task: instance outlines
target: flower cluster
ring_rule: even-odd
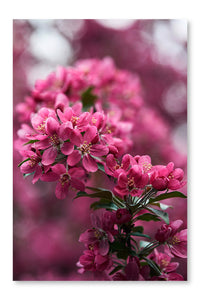
[[[186,251],[186,230],[182,230],[179,234],[175,235],[182,222],[181,220],[174,221],[169,225],[161,225],[162,235],[158,229],[156,239],[144,247],[139,246],[135,238],[137,236],[149,237],[141,232],[141,227],[135,226],[135,221],[133,224],[133,217],[130,211],[125,208],[114,211],[103,211],[91,215],[91,219],[93,227],[80,235],[79,241],[83,243],[86,248],[78,261],[77,265],[81,274],[87,271],[97,272],[100,271],[108,275],[111,280],[135,280],[139,281],[154,280],[182,281],[183,277],[179,274],[174,272],[178,267],[179,263],[170,261],[174,256],[183,258],[187,258]],[[155,247],[161,246],[165,240],[169,248],[165,247],[165,253],[159,252]],[[162,239],[163,229],[166,226],[165,235],[167,230],[169,231],[168,236]],[[181,248],[182,252],[174,249]],[[170,242],[173,247],[169,246]]]
[[[186,197],[181,193],[175,191],[185,185],[183,169],[174,168],[174,163],[170,162],[166,165],[153,165],[149,155],[133,155],[128,149],[133,146],[134,119],[142,104],[140,85],[138,78],[125,71],[118,70],[111,59],[106,58],[101,61],[97,60],[86,60],[78,62],[74,68],[67,68],[59,67],[56,72],[51,74],[44,80],[38,80],[29,97],[25,99],[25,103],[18,105],[18,111],[21,115],[21,119],[30,123],[21,125],[15,145],[24,160],[18,165],[24,176],[33,175],[32,184],[39,180],[49,182],[56,182],[55,194],[58,199],[65,199],[70,188],[77,191],[76,198],[83,197],[97,198],[100,200],[91,204],[91,209],[98,209],[103,208],[107,210],[97,214],[92,214],[92,228],[85,231],[80,237],[79,241],[83,243],[86,248],[78,263],[80,273],[87,271],[109,273],[111,280],[182,280],[182,276],[174,272],[178,265],[170,262],[171,256],[186,258],[186,230],[178,231],[182,223],[181,219],[170,223],[168,215],[162,208],[160,200],[176,197]],[[136,222],[161,221],[166,221],[157,232],[153,241],[149,242],[146,246],[138,244],[137,237],[152,238],[143,233],[143,226],[137,226]],[[110,190],[87,186],[92,174],[98,171],[104,179],[108,177],[110,181]],[[154,251],[154,257],[152,251],[157,247],[164,247],[165,254]],[[92,189],[93,193],[88,194],[87,189]],[[168,193],[169,189],[176,192]],[[155,205],[161,209],[154,209]]]

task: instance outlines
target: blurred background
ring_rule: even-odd
[[[187,177],[187,22],[180,20],[102,20],[77,20],[13,20],[13,123],[14,141],[20,126],[20,119],[17,113],[17,104],[24,101],[25,97],[29,95],[36,79],[43,79],[59,65],[67,66],[71,65],[79,59],[112,57],[117,67],[135,73],[139,76],[144,106],[138,117],[139,121],[134,130],[134,154],[149,154],[152,158],[154,164],[165,164],[172,160],[176,167],[182,167]],[[54,191],[54,184],[39,182],[33,185],[29,177],[24,179],[17,166],[21,159],[20,155],[14,149],[13,170],[13,194],[14,224],[13,231],[14,235],[13,280],[94,280],[91,274],[78,275],[76,264],[84,248],[78,241],[80,233],[90,227],[89,208],[91,201],[83,198],[75,200],[72,204],[70,196],[64,202],[55,198]],[[172,200],[166,200],[166,204],[173,204],[174,208],[168,210],[171,220],[180,219],[184,220],[184,229],[187,225],[187,202],[183,198]],[[178,271],[187,279],[187,269],[185,260],[178,259],[180,265]],[[155,229],[150,221],[146,232],[153,236]],[[186,187],[181,191],[186,193]]]

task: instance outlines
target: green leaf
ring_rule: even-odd
[[[92,93],[92,90],[95,88],[91,86],[92,87],[90,87],[83,92],[81,96],[81,100],[83,104],[83,109],[84,111],[89,110],[87,109],[91,107],[94,106],[95,102],[95,101],[97,98],[97,96]]]
[[[113,197],[113,196],[112,192],[111,192],[107,190],[103,191],[99,191],[95,193],[89,194],[85,192],[78,192],[75,198],[74,199],[82,197],[98,198],[110,199],[108,200],[112,201]]]
[[[144,229],[142,226],[135,226],[132,228],[132,232],[136,232],[143,233]]]
[[[125,259],[126,260],[130,254],[129,250],[127,249],[122,249],[124,250],[119,250],[117,253],[117,257],[120,259]]]
[[[94,210],[103,208],[111,210],[117,210],[118,208],[114,203],[110,202],[110,200],[105,199],[101,199],[100,201],[92,203],[90,206],[90,208]]]
[[[24,144],[23,145],[33,144],[34,143],[40,141],[36,139],[37,140],[30,140]]]
[[[140,245],[140,248],[144,248],[151,244],[151,242],[141,240],[139,241]]]
[[[125,244],[125,240],[119,240],[121,241],[117,240],[115,240],[111,243],[110,244],[110,248],[112,252],[119,251],[117,250],[122,250],[126,248]]]
[[[29,176],[34,174],[36,172],[34,171],[35,172],[24,174],[23,175],[24,179],[25,178]]]
[[[143,259],[147,262],[150,267],[151,268],[152,268],[155,273],[154,274],[159,276],[160,275],[162,274],[160,269],[158,265],[152,260],[149,259],[145,257]]]
[[[168,224],[169,224],[169,218],[168,213],[161,210],[158,210],[150,207],[146,207],[146,209],[152,212],[158,217],[162,219]]]
[[[22,161],[22,162],[18,164],[18,168],[19,167],[24,163],[25,163],[25,162],[30,160],[30,158],[28,158]]]
[[[148,235],[138,232],[134,232],[129,235],[134,236],[136,236],[145,237],[150,239],[151,237]]]
[[[160,195],[155,198],[150,198],[149,203],[149,204],[162,200],[176,197],[183,198],[187,198],[187,196],[180,192],[176,191],[175,192],[165,193]]]
[[[105,173],[105,170],[103,165],[99,163],[97,163],[98,167],[99,170]]]
[[[139,216],[136,218],[137,220],[150,221],[160,221],[160,220],[155,214],[145,213],[144,214]]]
[[[123,267],[124,266],[120,265],[116,267],[108,274],[111,275],[112,275],[123,268]]]

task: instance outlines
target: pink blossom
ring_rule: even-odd
[[[80,191],[84,191],[85,187],[83,181],[79,180],[84,176],[84,170],[81,168],[72,168],[68,170],[66,170],[65,166],[61,164],[56,164],[55,166],[51,167],[52,171],[42,175],[41,180],[44,181],[55,181],[59,180],[56,186],[55,194],[58,199],[64,199],[68,193],[69,188],[70,186]]]
[[[69,82],[68,79],[68,75],[67,71],[63,66],[62,68],[61,66],[57,68],[56,72],[51,73],[45,80],[37,80],[35,84],[35,86],[32,92],[33,97],[40,100],[54,102],[56,97],[58,94],[66,91],[68,87]]]
[[[131,194],[133,196],[140,195],[142,191],[141,189],[145,187],[147,184],[149,180],[149,179],[148,175],[144,173],[142,167],[138,165],[133,165],[130,170],[127,171],[129,172],[121,172],[118,178],[117,186],[115,186],[114,191],[120,195],[124,196],[125,195]]]
[[[177,281],[182,281],[184,280],[182,276],[180,274],[173,272],[178,268],[179,264],[178,262],[171,262],[171,257],[164,253],[161,253],[156,250],[158,249],[154,249],[154,253],[150,255],[150,258],[156,262],[156,264],[160,267],[162,274],[158,276],[152,277],[151,280],[158,280]]]
[[[163,224],[160,229],[159,228],[155,236],[156,240],[157,240],[161,243],[166,243],[165,246],[165,252],[170,256],[175,256],[183,258],[187,258],[187,229],[178,232],[179,229],[183,223],[183,221],[181,220],[177,220],[167,225],[168,224]]]
[[[85,169],[89,172],[95,172],[98,170],[98,166],[96,161],[94,157],[101,157],[107,154],[109,150],[108,151],[108,147],[104,146],[105,145],[98,144],[98,134],[97,129],[95,126],[91,126],[86,129],[86,130],[83,137],[82,135],[77,132],[73,131],[71,138],[77,147],[77,150],[74,150],[68,157],[67,161],[70,166],[73,166],[77,164],[81,159],[83,156],[82,163]]]
[[[24,155],[25,159],[30,159],[26,161],[20,166],[20,171],[24,174],[32,173],[35,172],[34,175],[32,182],[33,183],[37,182],[41,176],[43,171],[41,163],[41,155],[39,151],[33,152],[34,151],[24,150],[23,153],[23,157]],[[47,169],[46,170],[47,172]]]
[[[20,117],[20,121],[29,121],[32,113],[35,111],[36,107],[36,103],[32,97],[25,97],[25,102],[20,103],[16,106],[16,110]]]
[[[114,156],[113,154],[109,154],[106,158],[106,165],[104,166],[105,168],[105,172],[109,175],[113,175],[111,176],[118,177],[121,171],[127,171],[130,165],[130,157],[132,157],[128,154],[127,154],[122,157],[122,160],[121,165],[119,162]]]
[[[166,167],[164,166],[155,166],[154,169],[155,170],[152,175],[151,178],[151,183],[154,188],[158,190],[164,190],[168,188],[168,189],[175,190],[179,189],[184,186],[186,182],[184,180],[183,182],[184,173],[182,169],[178,168],[174,169],[174,163],[170,162]]]
[[[80,130],[81,131],[85,131],[90,120],[91,116],[89,112],[85,112],[81,113],[82,104],[79,102],[79,104],[78,108],[76,103],[73,107],[67,107],[64,112],[60,112],[62,111],[58,110],[58,115],[60,119],[63,123],[71,122],[73,128],[76,128]]]
[[[60,125],[58,121],[51,117],[50,117],[46,120],[45,125],[45,129],[46,135],[39,136],[39,134],[37,137],[40,142],[37,142],[36,147],[43,150],[44,148],[44,152],[42,156],[42,162],[44,165],[48,165],[52,164],[55,160],[59,151],[61,151],[63,154],[68,155],[73,152],[74,146],[69,140],[71,132],[71,128],[64,124]]]
[[[83,273],[85,271],[104,271],[110,269],[112,265],[112,261],[109,255],[103,255],[105,256],[98,254],[96,255],[94,251],[90,250],[85,250],[83,255],[81,256],[77,265],[81,268],[79,272]]]

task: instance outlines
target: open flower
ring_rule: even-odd
[[[181,220],[177,220],[167,225],[168,224],[163,224],[160,229],[159,228],[155,236],[156,240],[157,240],[161,243],[165,243],[165,252],[170,256],[175,256],[183,258],[187,258],[187,229],[178,232],[179,229],[183,223],[183,221]]]
[[[48,165],[52,164],[55,160],[59,151],[61,151],[63,154],[68,155],[73,151],[74,147],[73,143],[70,142],[69,139],[71,132],[71,128],[67,126],[64,124],[60,125],[58,121],[51,117],[49,117],[46,121],[45,125],[45,129],[46,135],[38,136],[37,137],[40,141],[36,143],[36,148],[44,150],[42,157],[42,162],[44,165]]]
[[[67,90],[69,82],[68,78],[68,74],[67,70],[63,67],[59,66],[56,71],[47,76],[47,78],[43,80],[37,80],[35,84],[35,86],[32,92],[33,97],[40,100],[47,101],[55,101],[55,99],[58,94]]]
[[[167,189],[175,190],[179,189],[184,186],[186,182],[184,180],[183,182],[184,173],[182,169],[178,168],[174,169],[174,163],[170,162],[167,166],[156,166],[155,165],[153,174],[151,176],[151,183],[154,188],[161,191]]]
[[[118,178],[117,186],[115,186],[114,191],[120,195],[122,196],[130,194],[133,196],[135,196],[140,195],[142,191],[141,189],[145,187],[147,184],[149,180],[149,178],[147,174],[143,172],[143,170],[141,166],[137,165],[133,165],[130,170],[127,171],[129,172],[121,172]]]
[[[59,180],[56,186],[55,194],[58,199],[64,199],[68,193],[69,187],[72,187],[80,191],[84,191],[85,187],[84,183],[79,179],[83,177],[85,173],[83,169],[81,168],[72,168],[68,170],[66,170],[65,166],[61,164],[56,164],[55,166],[51,167],[52,171],[42,175],[41,180],[44,181],[55,181]]]
[[[105,172],[109,175],[111,175],[117,178],[122,171],[127,171],[130,165],[130,157],[132,157],[128,154],[124,155],[122,158],[121,165],[118,161],[114,156],[113,154],[109,154],[106,158],[106,163],[104,167],[105,168]]]
[[[154,253],[150,255],[150,258],[155,261],[158,266],[159,266],[162,273],[161,275],[151,278],[151,280],[158,280],[177,281],[183,281],[183,278],[180,274],[173,272],[178,268],[179,264],[178,262],[171,262],[171,257],[164,253],[158,252],[157,249],[154,249]]]
[[[110,268],[112,265],[112,261],[109,255],[105,255],[95,254],[95,252],[91,250],[85,250],[83,255],[79,258],[79,263],[78,261],[77,266],[81,268],[78,273],[82,273],[86,271],[99,271],[101,272],[110,269]]]
[[[77,146],[77,149],[72,152],[68,157],[67,162],[70,166],[73,166],[77,164],[81,159],[82,157],[82,163],[84,168],[89,172],[95,172],[98,170],[98,166],[96,161],[94,157],[99,157],[103,156],[107,154],[109,150],[107,146],[99,144],[98,143],[98,134],[97,129],[95,126],[91,126],[86,129],[86,130],[83,136],[77,131],[74,130],[71,136],[71,139],[73,143]]]

